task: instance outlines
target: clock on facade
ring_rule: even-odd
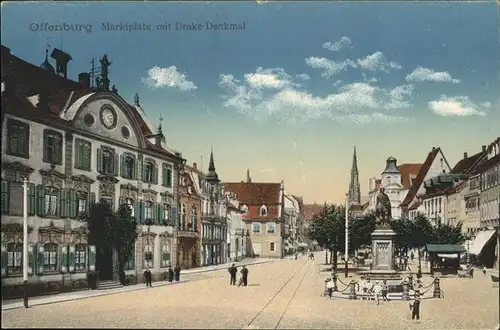
[[[113,128],[116,124],[116,114],[113,108],[112,108],[108,106],[104,106],[101,110],[100,114],[100,118],[102,123],[105,127],[109,129]]]

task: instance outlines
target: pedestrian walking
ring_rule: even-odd
[[[380,301],[381,291],[382,293],[382,287],[379,283],[379,281],[375,281],[375,282],[372,288],[372,291],[374,295],[377,305],[379,305]]]
[[[168,281],[171,282],[173,281],[174,277],[174,273],[172,269],[171,265],[169,265],[168,270]]]
[[[146,287],[152,287],[152,274],[148,267],[145,271],[144,274],[144,278],[146,285]]]
[[[414,296],[414,301],[412,305],[410,302],[410,309],[412,312],[412,320],[416,319],[417,320],[421,319],[420,318],[420,301],[421,303],[420,297],[420,293],[417,291]]]
[[[235,264],[231,264],[233,265],[228,269],[228,271],[230,274],[230,285],[236,285],[237,267],[235,267]]]
[[[387,280],[383,280],[382,286],[382,290],[381,292],[383,301],[388,301],[388,296],[387,298],[388,290]]]
[[[243,285],[244,286],[246,287],[248,284],[248,274],[249,272],[245,265],[243,265],[242,268],[241,272],[241,276],[242,276],[238,285],[239,286]]]
[[[334,281],[332,277],[326,284],[326,286],[329,298],[331,299],[333,291],[334,285]]]

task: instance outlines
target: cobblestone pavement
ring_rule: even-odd
[[[227,270],[223,270],[196,274],[197,279],[183,284],[159,287],[143,290],[34,307],[29,309],[19,309],[2,312],[2,327],[63,327],[194,328],[231,328],[235,329],[292,328],[346,329],[353,328],[374,329],[378,328],[393,329],[494,329],[498,323],[498,289],[494,289],[490,278],[481,274],[472,279],[443,278],[440,283],[445,295],[444,299],[423,300],[421,308],[422,319],[418,322],[411,320],[408,302],[394,301],[382,303],[378,306],[373,302],[338,299],[330,300],[322,296],[325,274],[318,271],[321,254],[317,254],[315,263],[308,262],[303,258],[249,266],[249,287],[230,287]],[[430,283],[431,278],[423,277],[424,283]]]

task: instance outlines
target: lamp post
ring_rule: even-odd
[[[28,182],[26,178],[24,178],[23,183],[23,273],[24,303],[24,307],[28,309],[28,261],[29,263],[28,256],[28,197]]]
[[[347,279],[348,275],[348,246],[349,246],[348,242],[349,238],[348,213],[349,202],[348,198],[348,194],[346,194],[345,209],[345,258],[345,276]]]

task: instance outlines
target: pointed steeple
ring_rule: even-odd
[[[356,147],[354,147],[354,150],[351,170],[350,177],[349,189],[348,194],[348,200],[349,204],[358,204],[358,206],[361,202],[360,190],[359,175],[357,163],[357,160]]]
[[[251,170],[247,169],[247,177],[246,181],[247,183],[251,183],[252,181],[250,175],[250,171]]]
[[[208,172],[206,176],[206,180],[210,183],[218,183],[219,181],[218,176],[216,172],[214,161],[213,153],[213,149],[211,149],[210,159],[209,164]]]
[[[48,49],[46,49],[45,52],[45,60],[40,66],[41,68],[46,70],[52,73],[55,73],[55,69],[54,68],[50,63],[48,59]]]

